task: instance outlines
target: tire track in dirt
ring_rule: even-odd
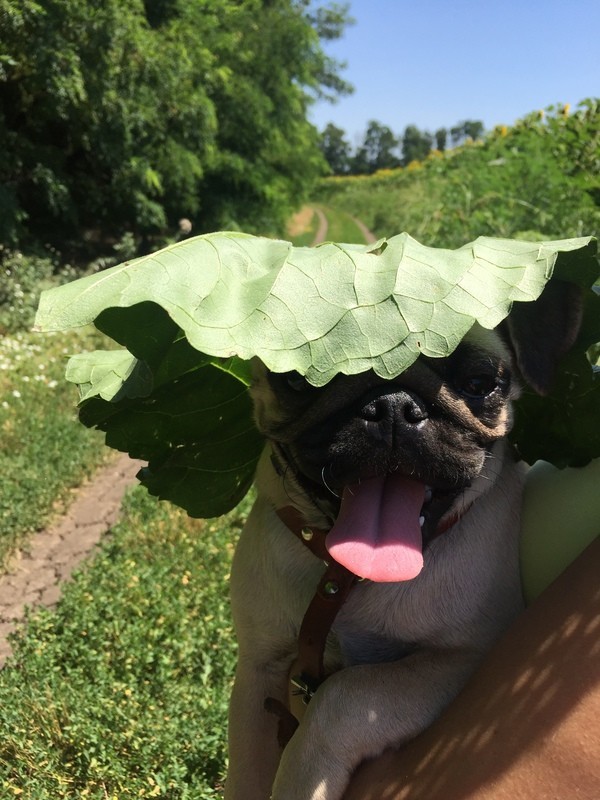
[[[318,227],[311,245],[313,247],[327,240],[329,224],[326,214],[319,208],[313,207],[314,212],[318,218]],[[353,216],[349,215],[348,216],[360,231],[366,243],[372,243],[376,241],[376,237],[367,227],[362,221]]]
[[[376,236],[372,233],[362,221],[352,216],[351,217],[352,220],[360,230],[365,239],[366,243],[370,244],[376,242],[377,240]]]
[[[76,490],[74,500],[66,513],[51,526],[33,536],[26,550],[17,551],[6,574],[0,576],[0,668],[12,650],[6,638],[24,618],[26,607],[54,607],[60,598],[63,586],[74,570],[93,550],[118,519],[125,490],[137,483],[136,474],[143,463],[129,458],[126,454],[120,454],[97,472],[88,483]]]
[[[318,220],[318,227],[311,245],[313,247],[326,241],[329,225],[327,218],[324,212],[318,208],[313,208],[314,212],[317,216]]]

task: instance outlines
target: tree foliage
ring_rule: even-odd
[[[277,226],[324,168],[316,130],[307,122],[307,108],[313,98],[350,90],[338,74],[341,66],[324,54],[322,40],[339,37],[348,21],[347,8],[336,4],[315,8],[306,0],[136,0],[124,4],[116,0],[0,0],[0,239],[11,246],[34,240],[64,245],[63,241],[121,235],[127,229],[141,236],[174,227],[181,216],[193,220],[195,230],[237,226],[263,231]]]
[[[401,141],[394,134],[390,128],[372,119],[369,123],[362,145],[357,150],[352,161],[352,172],[356,174],[366,174],[375,172],[381,169],[391,169],[401,165],[398,149]]]
[[[454,146],[464,143],[468,140],[475,141],[482,138],[484,131],[483,123],[479,121],[465,120],[452,127],[450,130],[451,141]]]
[[[402,151],[403,155],[402,162],[405,167],[413,161],[419,161],[425,158],[432,149],[433,141],[432,135],[426,131],[421,131],[416,125],[408,125],[405,129],[402,141]]]
[[[329,123],[321,134],[320,141],[320,148],[333,174],[338,175],[347,174],[350,170],[352,157],[351,152],[351,146],[347,140],[344,130],[336,126],[332,123]]]
[[[483,138],[484,128],[482,121],[468,120],[458,123],[450,129],[440,128],[433,134],[410,123],[401,135],[396,135],[391,128],[376,120],[370,120],[362,141],[353,152],[347,140],[345,131],[330,122],[321,134],[320,147],[333,175],[365,175],[372,174],[380,170],[394,169],[400,166],[408,166],[411,162],[424,160],[434,147],[441,152],[445,151],[449,138],[454,146],[462,144],[468,140],[474,141]]]

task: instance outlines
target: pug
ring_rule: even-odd
[[[257,498],[237,546],[231,577],[232,606],[239,653],[229,720],[230,763],[225,798],[237,800],[340,800],[357,765],[391,747],[399,747],[425,729],[459,692],[494,641],[522,609],[518,551],[521,497],[526,468],[507,441],[513,418],[513,404],[525,382],[542,394],[549,390],[558,359],[574,343],[580,322],[580,301],[573,286],[552,281],[537,302],[516,304],[506,323],[492,332],[475,325],[454,352],[446,358],[420,357],[396,378],[385,380],[370,372],[349,376],[340,374],[324,387],[316,389],[297,373],[274,374],[257,361],[252,388],[256,423],[267,442],[256,473]],[[317,675],[297,661],[306,641]],[[309,650],[321,638],[323,650],[313,658]],[[328,594],[341,597],[331,614]]]

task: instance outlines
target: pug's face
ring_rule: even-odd
[[[449,358],[421,358],[395,379],[383,380],[371,372],[352,376],[340,375],[324,387],[317,389],[296,373],[274,374],[258,364],[253,391],[256,420],[261,433],[280,446],[288,466],[294,470],[299,481],[309,493],[326,498],[341,494],[344,488],[368,479],[394,473],[423,483],[439,511],[431,516],[439,517],[455,496],[471,484],[479,474],[492,445],[507,433],[511,425],[511,401],[519,393],[514,381],[511,353],[499,334],[476,326]]]
[[[412,366],[395,379],[383,380],[372,373],[349,376],[340,375],[324,387],[315,389],[296,373],[273,374],[258,364],[253,392],[257,425],[267,438],[277,443],[287,463],[304,489],[330,507],[332,516],[337,515],[336,500],[346,487],[392,474],[407,478],[425,485],[424,529],[433,528],[458,495],[479,475],[494,443],[509,431],[511,423],[511,400],[519,393],[513,379],[511,352],[498,333],[475,327],[450,357],[442,359],[420,357]]]

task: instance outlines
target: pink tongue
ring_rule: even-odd
[[[419,518],[425,495],[425,485],[397,475],[391,474],[384,477],[371,479],[344,489],[341,507],[338,517],[326,540],[327,549],[334,559],[358,576],[379,582],[392,582],[409,580],[417,576],[423,567],[422,540]]]

